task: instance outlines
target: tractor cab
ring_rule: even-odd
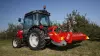
[[[24,27],[20,29],[24,29],[23,30],[25,36],[28,32],[29,31],[34,28],[38,28],[43,30],[43,32],[44,30],[46,34],[48,31],[47,30],[49,26],[50,28],[50,19],[49,18],[50,14],[46,9],[45,11],[46,7],[45,6],[43,10],[36,10],[26,13],[23,20],[23,23],[21,23],[23,26]],[[18,21],[21,22],[21,18],[19,18]]]
[[[25,30],[29,29],[33,27],[41,27],[39,26],[45,27],[49,27],[50,25],[50,18],[49,20],[50,13],[46,10],[44,9],[46,9],[45,5],[43,10],[36,10],[26,13],[24,17],[22,25],[23,25],[23,30]],[[21,18],[19,18],[18,21],[21,22]]]
[[[50,20],[49,19],[50,13],[45,10],[34,10],[36,11],[32,11],[30,12],[25,14],[24,19],[24,28],[27,29],[33,26],[41,26],[41,25],[45,27],[46,26],[50,26]]]

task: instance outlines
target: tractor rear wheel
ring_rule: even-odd
[[[18,37],[14,37],[16,38],[13,38],[12,43],[13,48],[20,48],[21,46],[21,41]]]
[[[28,36],[28,40],[29,48],[32,50],[37,50],[44,49],[46,41],[45,42],[44,36],[44,32],[42,30],[35,28],[36,29],[32,29],[29,33]]]

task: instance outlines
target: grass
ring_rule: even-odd
[[[11,42],[11,40],[0,40],[0,56],[100,56],[100,41],[84,41],[79,44],[81,45],[78,44],[72,45],[65,47],[55,47],[57,46],[47,47],[46,49],[38,51],[31,50],[27,47],[17,48],[13,48]]]

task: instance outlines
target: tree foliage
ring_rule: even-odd
[[[56,21],[51,21],[51,26],[56,26],[60,27],[60,23],[59,23]]]
[[[75,21],[78,23],[74,25],[73,28],[73,32],[82,32],[88,35],[91,39],[95,39],[100,38],[100,27],[96,24],[90,21],[86,18],[86,15],[80,15],[78,11],[77,13],[77,9],[76,11],[74,10],[73,9],[72,13],[71,13],[66,16],[69,18],[66,18],[63,24],[63,28],[66,29],[67,29],[67,20],[73,16],[75,16]]]
[[[8,23],[8,29],[4,31],[3,30],[0,34],[0,39],[12,39],[15,35],[17,31],[17,29],[16,25],[12,24],[13,23]]]

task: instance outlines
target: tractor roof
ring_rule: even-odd
[[[29,12],[24,15],[26,16],[38,13],[41,14],[49,15],[50,17],[50,13],[45,10],[36,10]]]

